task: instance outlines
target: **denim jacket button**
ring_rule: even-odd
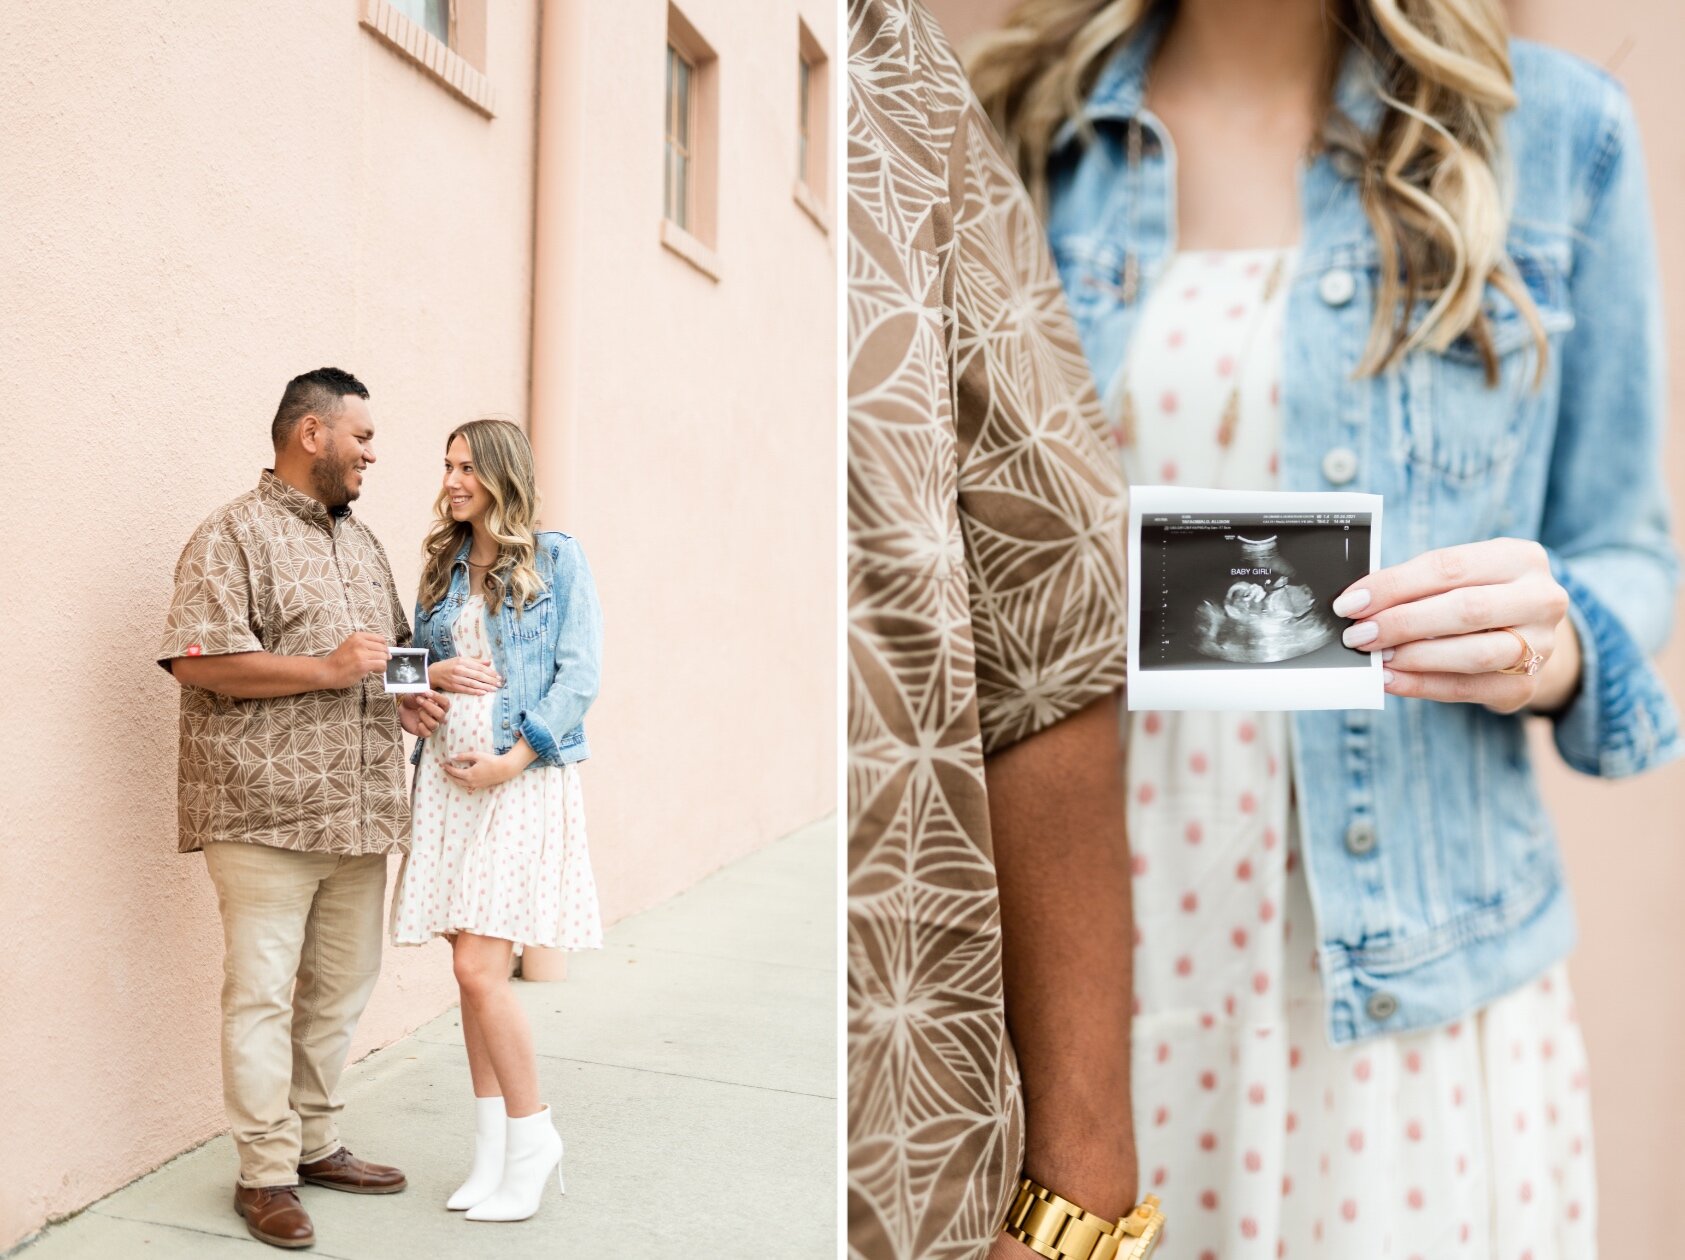
[[[1378,991],[1369,998],[1365,1008],[1370,1018],[1378,1022],[1383,1022],[1389,1019],[1398,1011],[1398,1001],[1394,996],[1384,991]]]
[[[1356,286],[1354,278],[1350,271],[1343,269],[1333,269],[1324,274],[1319,283],[1318,290],[1319,295],[1326,304],[1332,307],[1340,307],[1351,301],[1355,293]]]
[[[1335,447],[1326,452],[1321,465],[1323,474],[1327,481],[1334,485],[1344,485],[1353,480],[1357,472],[1358,460],[1355,452],[1346,447]]]
[[[1360,856],[1370,853],[1376,846],[1378,837],[1373,823],[1366,820],[1360,820],[1352,823],[1346,830],[1344,841],[1347,851],[1353,855]]]

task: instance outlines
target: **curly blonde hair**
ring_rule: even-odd
[[[1509,297],[1532,330],[1540,374],[1548,347],[1537,310],[1514,270],[1506,267],[1507,197],[1502,181],[1501,116],[1516,105],[1504,14],[1498,0],[1330,0],[1331,20],[1375,69],[1384,113],[1375,131],[1367,135],[1329,103],[1320,139],[1324,148],[1354,174],[1379,252],[1379,287],[1360,376],[1384,372],[1419,346],[1441,352],[1466,333],[1482,356],[1489,385],[1498,380],[1498,363],[1482,301],[1488,283]],[[1003,29],[977,41],[968,66],[978,95],[1001,132],[1038,205],[1046,206],[1048,164],[1057,132],[1080,113],[1084,99],[1113,52],[1136,33],[1146,15],[1175,0],[1024,0]],[[1410,319],[1420,300],[1429,304],[1418,320]]]
[[[535,563],[536,547],[535,524],[540,507],[531,448],[524,430],[505,419],[475,419],[455,428],[446,439],[446,452],[459,435],[467,442],[476,477],[494,500],[485,515],[484,527],[498,543],[498,558],[483,580],[488,615],[497,616],[508,593],[514,595],[517,614],[545,588]],[[420,588],[420,603],[428,608],[447,592],[455,558],[472,534],[471,524],[450,517],[448,492],[442,486],[435,504],[435,521],[424,541],[424,564]]]

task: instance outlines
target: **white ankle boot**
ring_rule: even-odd
[[[554,1125],[551,1109],[547,1106],[541,1112],[528,1116],[508,1119],[502,1180],[495,1192],[467,1212],[467,1219],[478,1221],[517,1221],[526,1219],[538,1211],[545,1182],[552,1170],[556,1171],[559,1185],[565,1193],[560,1167],[564,1144]]]
[[[466,1210],[491,1197],[501,1183],[505,1158],[507,1119],[503,1097],[475,1098],[476,1108],[475,1156],[468,1179],[447,1199],[447,1208],[454,1211]]]

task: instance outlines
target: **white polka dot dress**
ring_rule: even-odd
[[[441,763],[467,751],[494,752],[493,719],[495,696],[453,693],[445,721],[424,743],[413,790],[413,841],[401,871],[391,914],[391,936],[395,945],[423,945],[438,935],[466,932],[528,945],[576,950],[602,947],[600,912],[589,859],[578,765],[529,768],[495,788],[469,792],[446,777]],[[491,658],[483,598],[476,594],[463,607],[454,626],[461,655]]]
[[[1326,1042],[1312,908],[1297,852],[1287,715],[1278,713],[1135,713],[1126,715],[1130,839],[1135,858],[1137,946],[1133,1093],[1143,1189],[1162,1195],[1169,1215],[1162,1260],[1576,1260],[1595,1256],[1595,1199],[1585,1055],[1564,966],[1450,1027],[1333,1049]],[[1273,489],[1280,432],[1281,328],[1293,257],[1277,250],[1179,254],[1148,298],[1117,390],[1129,393],[1134,422],[1118,434],[1130,482]],[[1230,442],[1220,444],[1221,416],[1238,380],[1240,407]],[[1283,279],[1264,300],[1270,274],[1280,260]]]

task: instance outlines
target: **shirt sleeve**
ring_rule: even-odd
[[[211,656],[264,651],[253,600],[252,569],[248,555],[231,522],[217,518],[200,525],[184,547],[176,567],[174,589],[157,655],[158,665],[169,671],[173,659],[189,656]]]
[[[1037,216],[986,120],[974,107],[961,119],[952,156],[955,205],[954,280],[950,343],[959,452],[959,509],[969,571],[980,721],[986,753],[998,751],[1122,687],[1126,677],[1125,500],[1120,472],[1106,441],[1099,402]]]

